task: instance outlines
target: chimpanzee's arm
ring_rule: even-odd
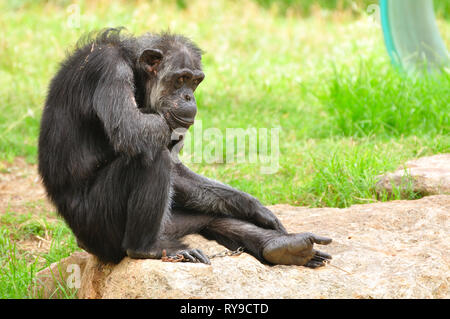
[[[213,214],[217,213],[223,215],[250,221],[260,227],[279,230],[286,234],[286,230],[278,219],[270,210],[265,207],[255,198],[248,194],[216,181],[204,177],[193,172],[181,163],[175,163],[173,169],[173,173],[172,184],[175,192],[173,198],[175,205],[201,212]]]
[[[113,61],[105,66],[105,71],[101,78],[94,94],[93,107],[98,117],[103,123],[105,131],[109,138],[116,152],[122,153],[131,156],[139,154],[144,152],[152,157],[158,149],[169,144],[170,140],[170,134],[168,126],[164,118],[158,114],[144,114],[138,109],[134,95],[134,90],[133,73],[131,67],[119,58],[119,60]],[[105,54],[106,59],[111,59],[110,55]]]

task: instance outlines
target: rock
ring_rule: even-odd
[[[450,194],[450,154],[441,154],[436,156],[425,157],[410,161],[407,162],[404,167],[394,172],[381,176],[376,186],[378,193],[382,193],[384,189],[389,194],[393,193],[393,184],[395,188],[399,189],[400,193],[405,193],[410,190],[423,196],[442,194]]]
[[[333,259],[329,265],[315,270],[296,266],[265,266],[247,254],[231,257],[214,258],[211,265],[188,263],[170,263],[157,260],[134,260],[126,258],[116,266],[99,264],[93,255],[89,257],[82,276],[78,297],[83,298],[314,298],[450,298],[450,249],[449,245],[450,223],[450,195],[438,195],[411,201],[397,201],[353,206],[345,209],[331,208],[318,208],[314,209],[284,205],[278,205],[270,207],[282,221],[290,232],[313,232],[317,234],[332,237],[334,242],[327,246],[318,246],[320,250],[333,254]],[[187,240],[194,246],[203,249],[208,254],[223,251],[223,247],[194,235]]]
[[[78,271],[80,275],[84,273],[85,266],[88,260],[91,256],[86,252],[75,252],[70,256],[52,264],[47,268],[41,271],[36,274],[34,284],[30,287],[32,295],[37,298],[55,299],[64,297],[65,293],[74,287],[68,287],[67,283],[70,276]],[[75,269],[70,265],[75,265],[80,268]],[[61,289],[62,286],[65,289]]]

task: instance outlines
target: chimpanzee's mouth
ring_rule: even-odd
[[[181,126],[185,128],[189,128],[190,126],[194,124],[194,120],[190,121],[188,121],[179,117],[170,110],[169,111],[170,115],[175,122]]]

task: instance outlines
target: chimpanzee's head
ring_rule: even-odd
[[[146,112],[159,113],[165,117],[171,129],[182,127],[187,128],[193,124],[197,110],[196,101],[194,96],[194,92],[205,76],[202,71],[201,60],[202,51],[192,42],[188,39],[179,35],[164,34],[159,36],[153,36],[148,40],[141,38],[142,42],[147,43],[138,56],[137,66],[140,71],[138,90],[140,86],[141,92],[140,106]]]

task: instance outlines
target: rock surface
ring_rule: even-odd
[[[392,193],[393,189],[393,185],[402,192],[403,192],[409,189],[424,196],[442,194],[450,194],[450,154],[441,154],[433,156],[424,157],[406,162],[405,166],[394,172],[386,174],[380,177],[380,179],[376,187],[379,192],[385,189],[388,193]]]
[[[75,252],[70,256],[52,264],[47,268],[37,273],[35,280],[35,284],[30,287],[33,295],[38,298],[53,299],[61,298],[65,296],[65,292],[69,288],[77,288],[76,286],[70,287],[73,281],[70,276],[73,275],[78,275],[74,272],[78,272],[80,276],[84,273],[85,267],[89,259],[94,257],[84,251],[82,252]],[[75,265],[79,268],[74,269],[72,265]]]
[[[290,232],[311,232],[333,238],[333,243],[318,248],[333,255],[331,264],[316,270],[294,266],[265,266],[247,254],[231,257],[214,258],[211,265],[188,263],[169,263],[156,260],[133,260],[126,258],[116,266],[99,264],[93,256],[89,256],[82,272],[81,287],[78,292],[79,298],[450,298],[450,247],[449,243],[450,227],[450,196],[438,195],[412,201],[397,201],[354,206],[345,209],[329,208],[307,208],[278,205],[270,207],[282,221]],[[222,251],[223,247],[194,235],[189,237],[187,241],[209,254]]]

